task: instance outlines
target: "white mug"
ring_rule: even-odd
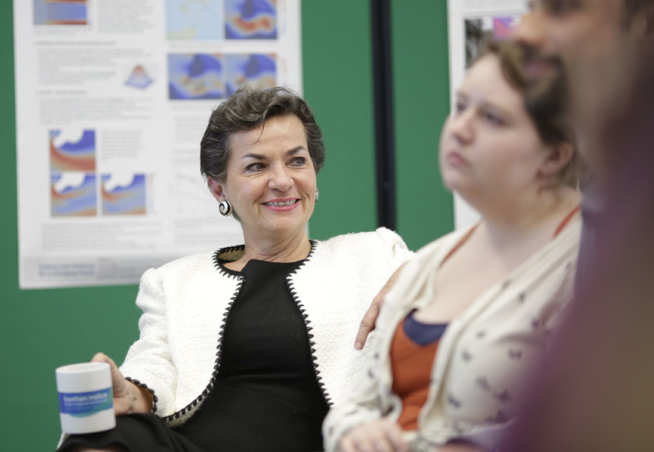
[[[62,431],[69,434],[79,434],[96,432],[108,430],[115,427],[115,420],[110,368],[107,363],[95,362],[88,362],[63,366],[56,369],[56,378],[59,401],[60,418]]]

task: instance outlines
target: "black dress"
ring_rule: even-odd
[[[61,451],[73,450],[73,446],[103,447],[110,444],[119,444],[131,451],[181,451],[185,452],[236,451],[267,451],[302,452],[322,450],[321,424],[329,408],[316,379],[305,323],[286,283],[286,276],[304,262],[278,263],[250,260],[240,273],[224,268],[224,261],[219,261],[222,271],[244,277],[242,288],[229,312],[223,336],[222,348],[223,352],[218,375],[212,392],[201,407],[186,423],[174,428],[167,427],[164,421],[151,414],[118,416],[116,428],[107,432],[84,435],[71,435],[62,446]]]

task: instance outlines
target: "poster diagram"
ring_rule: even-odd
[[[119,174],[102,174],[101,178],[102,182],[102,215],[142,215],[146,214],[146,174]]]
[[[168,54],[169,98],[173,100],[216,99],[226,98],[223,64],[220,55],[210,54]]]
[[[257,88],[268,88],[277,85],[277,68],[275,55],[253,54],[172,54],[168,56],[169,86],[169,99],[177,100],[225,99],[241,87],[247,85]]]
[[[87,0],[33,0],[34,10],[34,25],[88,25],[88,9]]]
[[[153,83],[154,79],[149,75],[144,66],[139,64],[135,66],[130,73],[129,76],[125,82],[125,85],[131,87],[138,89],[143,90],[150,86]]]
[[[49,142],[50,154],[50,164],[52,172],[73,171],[94,171],[96,164],[95,141],[95,131],[86,129],[84,130],[74,130],[69,132],[65,132],[59,129],[50,130]]]
[[[213,109],[242,86],[265,88],[281,85],[302,94],[300,0],[13,0],[15,61],[19,268],[19,286],[24,289],[137,283],[143,271],[179,257],[242,243],[243,233],[236,219],[222,217],[199,169],[199,144]]]
[[[228,39],[276,39],[278,35],[277,26],[277,13],[276,0],[225,0],[225,37]]]
[[[80,217],[95,216],[97,212],[96,177],[94,173],[68,172],[64,173],[54,172],[51,175],[50,187],[51,201],[51,215],[54,217]]]
[[[166,14],[167,38],[171,40],[218,40],[223,38],[222,33],[222,27],[216,25],[223,22],[223,0],[166,0]]]
[[[227,95],[230,95],[243,86],[248,85],[257,88],[269,88],[276,85],[277,73],[275,55],[251,54],[249,55],[229,55],[225,57],[226,75],[226,83]]]

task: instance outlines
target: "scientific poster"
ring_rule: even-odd
[[[463,81],[466,69],[475,58],[485,37],[490,36],[499,39],[508,38],[512,30],[519,22],[520,18],[527,10],[527,0],[448,0],[449,55],[450,69],[450,104],[454,106],[456,90]],[[455,195],[455,227],[460,228],[473,224],[479,217],[478,213],[463,200]]]
[[[211,111],[224,99],[245,84],[261,87],[284,85],[301,94],[300,0],[13,0],[14,9],[19,255],[20,288],[42,288],[135,283],[145,269],[185,255],[242,242],[241,230],[233,218],[222,218],[199,170],[199,143]]]

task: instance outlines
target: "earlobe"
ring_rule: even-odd
[[[221,201],[225,199],[225,195],[224,188],[222,183],[216,181],[210,177],[207,180],[207,184],[212,194],[217,201]]]

